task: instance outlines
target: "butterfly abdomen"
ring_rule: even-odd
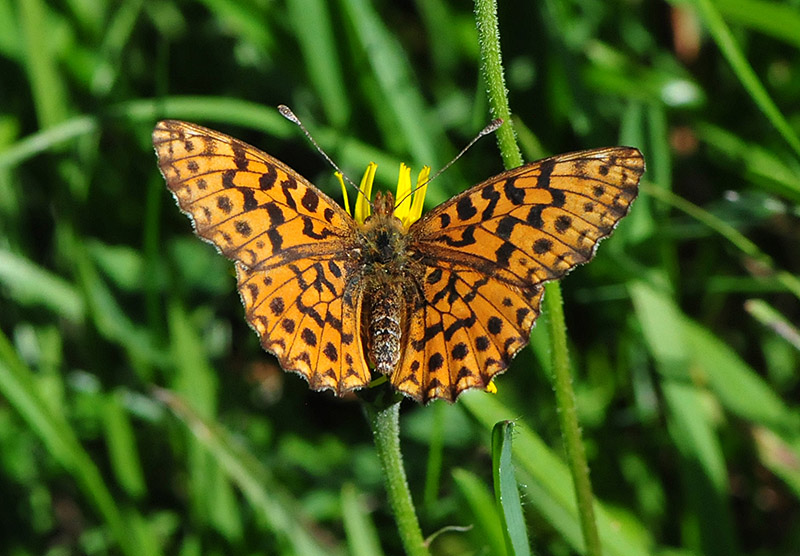
[[[384,374],[389,374],[394,371],[400,359],[402,340],[402,311],[403,303],[402,288],[397,284],[385,282],[370,289],[367,299],[369,303],[368,320],[366,324],[367,328],[369,356],[378,371]]]

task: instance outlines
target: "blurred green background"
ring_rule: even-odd
[[[309,391],[302,379],[282,372],[245,324],[230,263],[194,236],[171,198],[157,169],[149,135],[157,118],[191,120],[246,140],[289,164],[338,199],[333,172],[273,106],[289,103],[345,172],[357,178],[371,159],[379,164],[378,185],[393,189],[399,161],[439,168],[489,120],[472,3],[451,1],[189,0],[0,0],[0,555],[120,554],[400,554],[401,550],[367,425],[357,401]],[[507,83],[516,129],[526,159],[613,144],[637,145],[648,160],[641,193],[631,212],[592,263],[575,271],[563,283],[575,387],[607,555],[800,555],[800,337],[796,325],[800,320],[800,3],[745,0],[666,2],[584,0],[500,1],[499,19]],[[499,419],[516,419],[515,456],[529,533],[537,554],[567,555],[583,550],[551,390],[546,300],[543,318],[493,396],[479,392],[425,407],[406,402],[401,416],[403,452],[424,535],[452,525],[473,528],[444,531],[430,543],[433,554],[503,554],[491,490],[490,431]],[[503,169],[493,138],[486,138],[429,188],[430,207]]]

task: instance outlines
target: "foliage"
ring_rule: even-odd
[[[295,168],[336,198],[340,195],[331,170],[273,106],[288,103],[347,174],[359,176],[370,159],[378,163],[378,186],[393,189],[398,163],[440,167],[490,119],[474,15],[469,4],[436,0],[396,3],[361,0],[53,2],[0,0],[0,493],[0,552],[14,554],[372,554],[402,550],[367,422],[358,403],[308,391],[303,381],[276,368],[244,321],[229,262],[194,237],[159,176],[149,139],[153,124],[163,116],[198,122],[257,145]],[[637,145],[649,164],[639,200],[594,261],[565,278],[562,286],[577,404],[595,494],[598,532],[606,554],[795,554],[800,539],[800,473],[798,223],[800,192],[800,9],[795,2],[703,0],[670,4],[602,0],[527,2],[499,2],[499,30],[510,106],[524,158],[615,144]],[[506,546],[492,492],[491,430],[498,421],[514,420],[513,453],[528,534],[537,555],[582,552],[583,543],[552,390],[547,302],[529,348],[497,382],[499,394],[469,393],[454,404],[402,405],[400,418],[403,459],[424,536],[448,527],[429,542],[432,554],[493,554]],[[483,139],[427,190],[432,205],[503,169],[492,139]]]

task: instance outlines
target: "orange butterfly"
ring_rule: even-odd
[[[393,194],[376,194],[373,214],[360,223],[294,170],[258,149],[223,134],[191,123],[169,120],[158,122],[152,135],[161,170],[182,211],[191,218],[196,233],[236,264],[239,291],[250,323],[265,349],[276,356],[285,370],[300,373],[314,390],[331,389],[338,395],[368,385],[372,368],[386,375],[396,389],[422,403],[438,398],[452,401],[467,388],[485,388],[529,340],[529,334],[539,313],[544,282],[560,278],[573,268],[592,259],[599,241],[610,234],[636,197],[645,162],[639,150],[629,147],[611,147],[555,156],[499,174],[441,204],[409,226],[396,217]]]

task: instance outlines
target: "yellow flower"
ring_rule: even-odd
[[[394,216],[401,220],[406,229],[421,216],[430,173],[430,166],[424,166],[418,176],[415,188],[411,189],[411,170],[405,163],[401,164],[395,198]],[[347,188],[341,174],[337,172],[336,176],[342,188],[345,208],[358,223],[362,223],[371,213],[370,199],[377,165],[371,162],[368,166],[362,179],[359,188],[363,194],[358,194],[354,209],[351,213],[348,197]]]

